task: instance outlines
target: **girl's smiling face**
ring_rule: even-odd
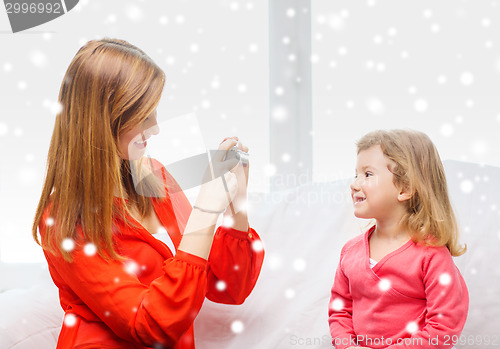
[[[380,220],[391,218],[396,214],[399,214],[402,203],[406,198],[406,194],[402,193],[393,183],[393,175],[389,168],[392,165],[390,160],[385,157],[379,144],[358,153],[356,169],[356,179],[351,185],[351,194],[354,206],[354,213],[357,218],[373,218]]]
[[[159,128],[157,122],[156,110],[148,116],[140,125],[129,131],[120,135],[119,140],[120,157],[123,159],[136,160],[140,158],[144,155],[147,144],[147,140],[153,135],[157,135],[159,132]]]

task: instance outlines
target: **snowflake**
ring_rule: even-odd
[[[450,284],[452,279],[451,278],[450,274],[446,273],[442,273],[439,278],[439,282],[440,284],[445,286]]]
[[[234,219],[232,217],[226,216],[228,217],[224,217],[224,220],[222,225],[229,228],[233,226],[234,224]]]
[[[250,52],[254,53],[258,52],[259,48],[257,44],[253,43],[251,44],[250,44],[248,49],[249,49]]]
[[[87,243],[84,247],[84,253],[88,256],[92,256],[96,254],[97,250],[96,246],[92,243]]]
[[[383,102],[379,99],[375,97],[372,97],[367,100],[366,105],[367,109],[373,114],[376,115],[380,115],[384,113],[385,111],[385,107]]]
[[[275,89],[275,94],[278,96],[280,96],[284,94],[284,88],[280,86],[277,86]]]
[[[245,93],[247,90],[247,86],[244,84],[239,84],[237,88],[238,92],[241,93]]]
[[[221,280],[217,281],[215,286],[218,291],[221,291],[219,292],[225,291],[227,286],[225,282]]]
[[[271,270],[276,270],[280,269],[282,265],[282,261],[281,257],[274,254],[272,255],[270,255],[265,261]]]
[[[460,185],[460,189],[465,193],[470,193],[474,189],[474,185],[472,181],[468,180],[463,180]]]
[[[185,21],[185,17],[182,15],[177,15],[175,19],[176,23],[179,24],[183,24]]]
[[[423,113],[424,112],[428,109],[428,102],[424,99],[421,98],[416,100],[414,106],[417,112]]]
[[[244,325],[242,321],[236,320],[231,323],[231,330],[232,332],[237,334],[242,333],[244,329]]]
[[[42,67],[46,66],[48,61],[46,56],[43,52],[39,51],[35,51],[31,53],[30,58],[31,62],[37,67]]]
[[[446,123],[442,125],[440,129],[441,134],[445,137],[449,137],[453,134],[454,130],[453,125],[448,123]]]
[[[389,279],[384,278],[379,281],[378,286],[381,291],[385,291],[384,292],[389,290],[391,286],[391,283]]]
[[[175,57],[171,56],[167,56],[166,59],[166,63],[169,65],[173,65],[175,62]]]
[[[129,5],[125,10],[127,17],[134,22],[140,22],[143,18],[143,12],[140,7],[133,5]]]
[[[484,27],[489,27],[491,24],[491,20],[488,18],[483,18],[481,21],[481,25]]]
[[[168,24],[168,17],[164,15],[160,17],[159,20],[160,24],[164,25]]]
[[[252,242],[252,247],[253,251],[258,252],[256,253],[263,251],[263,245],[261,241],[260,240],[256,240]]]
[[[437,78],[437,82],[442,85],[446,83],[447,79],[445,75],[441,75]]]
[[[333,300],[330,305],[330,308],[335,311],[340,311],[344,309],[345,305],[343,300],[339,298],[337,298]]]
[[[474,81],[474,75],[470,72],[465,72],[461,74],[460,79],[461,83],[465,86],[467,86],[471,85]]]
[[[291,158],[290,154],[286,153],[284,153],[281,158],[283,162],[288,163],[291,159]]]
[[[69,252],[73,250],[75,246],[74,240],[71,238],[65,238],[62,242],[62,247],[65,251]]]
[[[409,322],[406,327],[406,330],[411,334],[412,334],[418,331],[418,326],[416,322]]]
[[[300,258],[293,261],[293,267],[297,272],[301,272],[305,270],[307,265],[306,261],[304,259]]]
[[[295,9],[291,8],[289,8],[288,10],[287,8],[286,15],[291,18],[295,17],[296,13]]]
[[[288,111],[286,107],[282,106],[275,106],[272,112],[272,116],[275,121],[277,121],[281,122],[287,119],[288,117]]]
[[[295,296],[295,292],[294,290],[289,288],[285,290],[285,298],[290,299],[294,298]]]
[[[71,327],[75,325],[77,320],[75,315],[70,313],[69,313],[65,315],[64,320],[64,324],[69,327]]]
[[[46,225],[49,226],[53,226],[54,224],[54,219],[52,217],[48,217],[45,222]]]
[[[137,273],[139,269],[139,265],[134,261],[130,260],[130,261],[125,262],[124,267],[125,271],[129,274],[135,274]]]

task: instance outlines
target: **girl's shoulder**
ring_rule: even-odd
[[[359,247],[363,247],[366,236],[370,232],[371,228],[367,232],[360,234],[346,242],[342,248],[341,253],[341,255],[344,255],[350,251],[350,250],[355,249]]]

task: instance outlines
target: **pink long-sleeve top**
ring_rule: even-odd
[[[329,311],[329,322],[333,343],[337,349],[342,349],[357,345],[373,348],[453,348],[455,335],[459,336],[465,324],[469,302],[467,287],[447,248],[423,246],[410,240],[398,249],[385,256],[371,269],[369,259],[369,237],[376,227],[372,227],[365,233],[351,240],[343,247],[332,290]]]

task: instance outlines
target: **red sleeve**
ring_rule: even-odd
[[[336,271],[334,283],[331,292],[331,296],[329,306],[329,325],[333,343],[337,349],[344,349],[356,344],[356,336],[353,328],[352,315],[352,299],[350,291],[349,281],[342,268],[342,260],[346,251],[346,246],[344,246],[342,250],[339,263]]]
[[[219,227],[215,234],[209,258],[208,289],[207,298],[215,302],[229,304],[242,304],[253,289],[260,273],[264,257],[264,251],[262,243],[258,234],[250,227],[248,233],[225,227]]]
[[[452,348],[456,343],[452,343],[453,336],[459,336],[465,324],[468,311],[469,299],[468,293],[466,285],[447,248],[443,247],[429,247],[427,256],[423,266],[423,279],[427,303],[425,326],[412,334],[408,343],[424,343],[424,345],[393,345],[386,348],[405,348],[409,349],[442,348]]]
[[[63,287],[69,287],[116,335],[125,340],[145,346],[152,347],[160,343],[172,348],[182,335],[188,330],[201,307],[205,297],[207,285],[207,268],[205,260],[178,250],[175,257],[164,261],[162,268],[164,274],[152,282],[149,287],[141,283],[135,274],[127,272],[122,262],[114,260],[108,261],[96,254],[87,256],[81,246],[72,252],[73,262],[66,262],[61,256],[45,252],[51,271],[57,273],[57,278],[64,281]]]

